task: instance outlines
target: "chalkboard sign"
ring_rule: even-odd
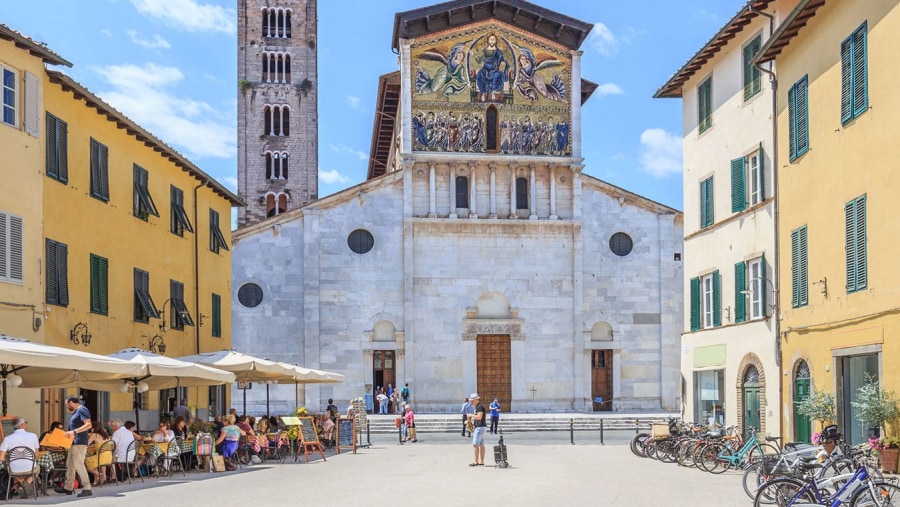
[[[310,443],[308,444],[318,443],[318,435],[316,429],[315,423],[312,417],[300,417],[300,424],[301,436],[303,443]]]
[[[355,420],[352,418],[339,418],[337,426],[337,436],[336,441],[337,443],[335,449],[339,455],[341,448],[351,448],[353,453],[356,453],[355,428]]]
[[[14,424],[16,417],[12,416],[5,416],[0,418],[0,442],[15,431]]]

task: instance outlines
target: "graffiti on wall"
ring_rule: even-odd
[[[571,57],[565,50],[501,25],[484,24],[418,41],[411,46],[413,139],[414,150],[431,151],[493,152],[530,155],[566,155],[570,153],[569,132],[571,109]]]

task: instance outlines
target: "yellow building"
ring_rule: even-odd
[[[795,403],[812,388],[837,394],[837,423],[853,444],[863,441],[870,425],[857,421],[852,403],[867,374],[877,377],[885,388],[900,391],[900,340],[900,270],[896,261],[898,252],[896,199],[900,192],[900,181],[895,174],[900,148],[896,135],[896,120],[900,115],[900,97],[896,92],[896,72],[900,65],[900,10],[896,1],[849,0],[832,2],[802,0],[759,53],[758,62],[777,61],[778,224],[780,278],[782,398],[785,434],[789,438],[810,421],[795,413]]]
[[[52,51],[0,23],[0,80],[2,84],[0,120],[0,221],[0,334],[40,342],[44,341],[43,281],[41,268],[42,232],[43,138],[40,127],[41,89],[45,65],[72,65]],[[34,391],[8,389],[9,399],[3,402],[27,418],[38,421],[41,405],[33,403]]]
[[[0,24],[0,68],[4,87],[0,134],[3,157],[0,194],[0,334],[106,355],[133,346],[174,357],[231,348],[231,270],[230,237],[231,207],[243,204],[238,197],[181,155],[63,73],[45,68],[45,64],[72,65],[44,46]],[[179,398],[186,398],[199,417],[226,410],[228,386],[148,392],[140,398],[143,428],[169,413]],[[16,403],[16,414],[42,421],[40,428],[64,417],[63,397],[75,390],[19,390],[28,402]],[[105,421],[116,416],[134,419],[132,393],[81,391],[96,420]],[[10,405],[17,401],[15,392],[10,392]]]

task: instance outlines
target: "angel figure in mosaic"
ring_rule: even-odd
[[[517,47],[519,63],[519,70],[516,81],[516,88],[522,95],[533,102],[537,100],[539,96],[554,101],[565,101],[566,86],[558,74],[554,74],[550,83],[545,83],[544,79],[539,75],[538,71],[563,65],[562,61],[552,58],[546,58],[538,61],[531,50],[523,47]]]
[[[460,43],[453,46],[447,55],[436,49],[432,49],[425,51],[418,56],[422,59],[439,62],[444,65],[435,70],[433,76],[416,61],[417,68],[415,80],[415,86],[417,94],[422,95],[440,93],[447,97],[463,92],[469,85],[464,64],[465,58],[465,43]]]

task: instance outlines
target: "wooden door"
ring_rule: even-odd
[[[808,416],[802,415],[797,412],[797,405],[802,401],[808,398],[810,394],[810,378],[798,378],[795,380],[794,393],[794,406],[795,404],[794,417],[795,424],[794,431],[794,440],[798,442],[811,442],[811,421]]]
[[[387,385],[390,384],[396,388],[395,375],[395,368],[394,351],[381,351],[377,350],[373,352],[373,380],[374,384],[373,388],[381,387],[387,389]]]
[[[743,387],[743,434],[747,436],[751,427],[756,429],[756,433],[760,432],[761,413],[760,400],[760,390],[759,385],[745,384]]]
[[[64,390],[56,388],[50,389],[42,389],[43,402],[40,428],[48,428],[50,424],[55,421],[64,421],[64,415],[66,410],[64,404],[65,400],[63,396]]]
[[[504,412],[512,412],[511,397],[511,351],[509,335],[478,335],[476,339],[477,369],[477,390],[485,407],[495,398],[497,398]]]
[[[594,411],[612,411],[612,395],[613,391],[612,378],[612,350],[592,350],[591,353],[592,358],[591,363],[591,389]]]

